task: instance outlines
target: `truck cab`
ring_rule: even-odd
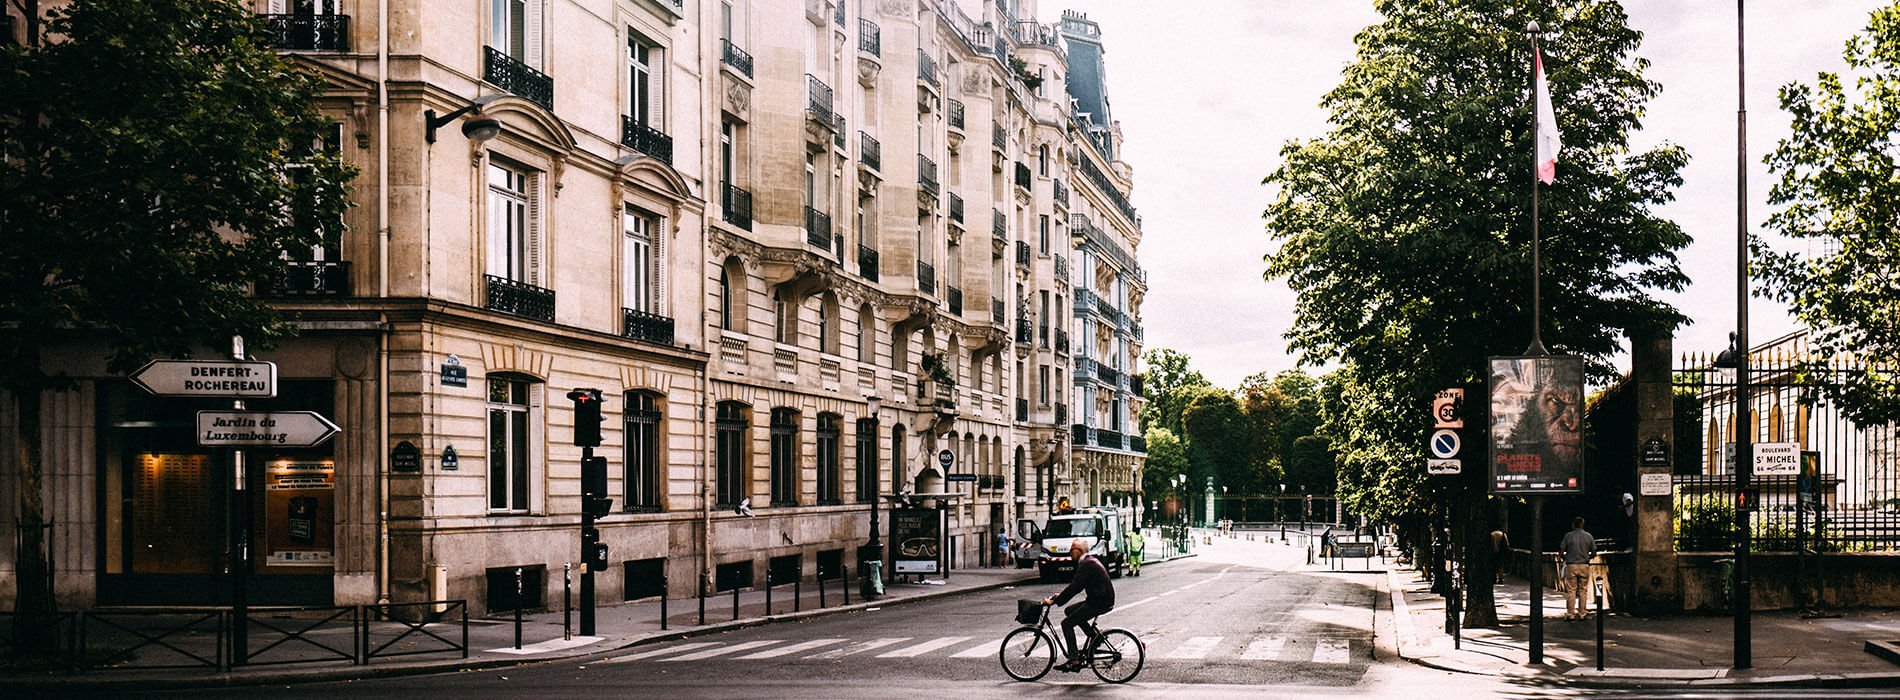
[[[1061,580],[1073,576],[1076,563],[1069,555],[1071,544],[1080,540],[1090,555],[1096,556],[1108,570],[1112,577],[1120,577],[1127,568],[1127,514],[1113,508],[1093,507],[1069,509],[1059,507],[1041,529],[1040,557],[1037,563],[1040,578],[1045,581]]]

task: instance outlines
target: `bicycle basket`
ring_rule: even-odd
[[[1029,625],[1035,624],[1040,620],[1042,609],[1041,601],[1036,600],[1019,600],[1016,621],[1022,624]]]

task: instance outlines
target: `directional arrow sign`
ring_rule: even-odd
[[[202,446],[255,446],[310,447],[326,441],[340,431],[339,427],[320,414],[309,411],[275,412],[253,411],[198,411],[197,416],[197,443]]]
[[[160,396],[183,397],[270,398],[277,396],[277,369],[274,363],[258,361],[175,360],[153,360],[129,376],[133,382],[150,393]]]

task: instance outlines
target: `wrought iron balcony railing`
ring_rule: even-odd
[[[805,225],[808,243],[812,246],[828,252],[833,249],[833,239],[830,216],[811,207],[805,206]]]
[[[920,49],[917,54],[918,58],[918,77],[933,88],[941,87],[937,74],[936,61],[927,53]]]
[[[810,74],[806,74],[808,100],[807,111],[815,121],[828,128],[835,128],[836,124],[833,106],[833,90],[821,80]]]
[[[1054,423],[1059,426],[1068,424],[1068,405],[1063,403],[1059,403],[1054,406]]]
[[[1103,382],[1112,385],[1119,385],[1121,374],[1119,370],[1104,364],[1097,363],[1095,368],[1097,378]]]
[[[1128,449],[1135,452],[1142,453],[1147,453],[1145,437],[1138,435],[1128,435]]]
[[[318,296],[350,296],[350,263],[345,261],[285,261],[274,270],[270,279],[257,289],[257,296],[265,298],[276,298]]]
[[[722,202],[723,221],[746,230],[750,230],[752,226],[752,195],[748,190],[734,186],[728,183],[724,187]]]
[[[877,139],[864,132],[860,131],[860,162],[873,170],[881,170],[881,146]]]
[[[627,338],[665,345],[674,344],[675,320],[669,317],[623,307],[623,321],[621,335]]]
[[[953,99],[948,101],[947,114],[948,127],[959,131],[965,129],[965,108],[963,103]]]
[[[1016,241],[1016,265],[1026,268],[1030,267],[1031,263],[1031,249],[1028,243],[1024,241]]]
[[[921,261],[917,261],[917,274],[918,288],[922,293],[934,295],[936,288],[936,280],[934,268],[931,264]]]
[[[1001,150],[1006,150],[1007,146],[1007,133],[1003,126],[999,124],[993,126],[993,144],[996,149]]]
[[[1052,179],[1052,195],[1055,202],[1065,207],[1069,205],[1069,190],[1060,178]]]
[[[994,238],[1005,243],[1008,241],[1007,218],[1000,210],[993,210],[993,234]]]
[[[859,275],[865,279],[874,282],[879,281],[879,253],[876,249],[862,245],[858,245],[857,254]]]
[[[1055,332],[1055,349],[1058,353],[1067,355],[1070,351],[1070,339],[1065,328],[1057,328]]]
[[[1093,429],[1086,425],[1077,423],[1072,425],[1073,437],[1073,444],[1077,446],[1086,446],[1090,444],[1093,436]]]
[[[860,18],[859,27],[859,36],[858,49],[873,56],[881,56],[881,30],[879,25],[867,19]]]
[[[961,317],[963,309],[963,300],[962,291],[959,287],[953,286],[946,286],[948,307],[950,314],[955,317]]]
[[[336,14],[263,14],[262,17],[271,33],[270,44],[271,48],[282,50],[321,51],[348,51],[350,47],[349,36],[349,16]],[[5,36],[10,40],[13,34],[9,30]],[[11,22],[11,15],[6,21]]]
[[[726,39],[721,39],[721,62],[748,78],[753,78],[753,56],[736,46]]]
[[[1029,401],[1025,398],[1019,398],[1015,400],[1015,420],[1019,422],[1027,422],[1029,419]]]
[[[1026,346],[1033,342],[1033,326],[1029,319],[1019,317],[1016,321],[1016,339],[1018,344]]]
[[[554,83],[551,77],[500,51],[491,46],[485,46],[485,59],[483,80],[552,111],[554,96]]]
[[[629,116],[623,115],[621,142],[623,146],[652,157],[664,163],[672,164],[673,142],[670,136]]]
[[[1130,390],[1132,394],[1145,398],[1144,383],[1144,375],[1138,374],[1129,374],[1129,380]]]
[[[1054,274],[1057,279],[1066,282],[1069,278],[1069,274],[1068,265],[1065,257],[1058,253],[1052,255]]]
[[[919,153],[918,158],[918,183],[921,189],[934,198],[940,193],[937,177],[937,167],[934,161]]]
[[[1105,428],[1096,428],[1094,443],[1099,446],[1107,448],[1120,450],[1125,449],[1125,445],[1123,441],[1123,434],[1118,431]]]
[[[953,192],[948,194],[948,204],[950,220],[960,224],[964,222],[964,200],[957,194]]]
[[[553,322],[555,313],[555,293],[551,290],[492,275],[485,275],[486,288],[485,307],[490,310],[542,321]]]
[[[997,325],[1003,325],[1006,321],[1006,312],[1004,302],[1000,299],[992,298],[991,311],[992,309],[992,320]]]
[[[1030,167],[1018,161],[1015,165],[1015,185],[1025,190],[1031,190],[1033,182]]]

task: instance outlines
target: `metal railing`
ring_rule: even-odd
[[[931,264],[920,260],[916,264],[918,288],[922,293],[934,295],[936,290],[936,280],[934,268]]]
[[[1067,355],[1070,351],[1070,338],[1065,328],[1057,328],[1055,332],[1055,349],[1057,353]]]
[[[859,51],[875,56],[881,56],[881,29],[879,25],[868,19],[860,18],[859,25],[859,36],[858,47]]]
[[[1003,325],[1006,321],[1006,312],[1004,303],[1001,299],[991,298],[992,321],[998,325]]]
[[[1125,449],[1125,445],[1123,441],[1123,434],[1118,431],[1102,428],[1096,428],[1094,444],[1098,446],[1114,449]]]
[[[918,61],[918,77],[933,88],[939,88],[940,84],[937,73],[935,60],[927,53],[920,48],[917,53]]]
[[[1053,267],[1054,275],[1057,280],[1066,282],[1069,278],[1069,271],[1066,258],[1062,255],[1058,253],[1052,255],[1053,259]]]
[[[1027,346],[1033,342],[1033,326],[1029,319],[1020,317],[1016,321],[1016,340],[1019,345]]]
[[[721,39],[721,62],[748,78],[753,78],[753,57],[748,53],[733,44],[730,40]]]
[[[345,261],[286,261],[279,264],[265,284],[258,288],[257,296],[267,298],[318,296],[349,296],[351,291],[349,285],[351,265]]]
[[[833,90],[814,75],[806,74],[807,91],[808,97],[807,110],[815,121],[828,128],[836,128],[836,119],[833,107]]]
[[[919,153],[918,157],[918,185],[932,197],[936,197],[940,192],[937,177],[937,166],[931,159]]]
[[[746,230],[750,230],[752,225],[752,196],[748,190],[734,186],[728,183],[724,186],[722,196],[722,217],[725,222]]]
[[[622,337],[666,345],[670,345],[674,342],[675,332],[675,322],[672,318],[655,313],[631,309],[622,307]]]
[[[1115,386],[1119,386],[1121,374],[1119,370],[1104,364],[1097,363],[1096,368],[1096,375],[1099,380],[1105,383]]]
[[[647,155],[670,165],[673,157],[673,141],[670,136],[651,126],[626,115],[622,115],[622,124],[621,145]]]
[[[963,103],[957,100],[953,99],[948,101],[947,114],[947,119],[949,128],[960,130],[965,129],[965,107]]]
[[[1031,190],[1033,185],[1033,180],[1030,168],[1025,163],[1017,162],[1015,165],[1015,185],[1025,190]]]
[[[807,242],[812,246],[828,252],[833,249],[833,240],[830,216],[811,207],[804,207]]]
[[[962,291],[959,287],[947,285],[947,304],[950,315],[955,316],[961,316],[963,309],[963,298]]]
[[[238,666],[263,666],[330,662],[365,666],[375,658],[444,653],[468,654],[467,606],[463,600],[345,606],[289,606],[251,607],[243,617],[223,607],[158,607],[104,608],[56,615],[55,650],[66,667],[81,672],[94,669],[135,670],[208,668],[222,673]],[[11,622],[9,632],[17,633],[19,615],[5,612],[0,618]],[[241,624],[246,648],[234,650],[232,640]],[[460,631],[441,629],[440,625],[452,625]]]
[[[993,146],[999,150],[1007,150],[1007,133],[1005,129],[1001,124],[993,125]]]
[[[860,149],[860,162],[873,170],[881,170],[881,146],[877,139],[864,132],[859,131]]]
[[[1052,180],[1052,194],[1054,202],[1065,207],[1069,205],[1069,190],[1060,178],[1056,178]]]
[[[270,32],[270,48],[282,50],[323,51],[346,51],[350,50],[349,33],[349,16],[338,14],[262,14],[261,16]],[[9,41],[13,35],[9,30],[5,36]],[[8,16],[9,28],[12,19]]]
[[[993,236],[996,240],[1007,243],[1008,239],[1007,222],[1007,217],[999,210],[993,210]]]
[[[486,287],[485,308],[521,317],[550,322],[554,321],[555,309],[555,292],[541,287],[492,275],[485,275]]]
[[[1026,268],[1031,266],[1032,253],[1029,244],[1025,241],[1016,241],[1016,265]]]
[[[874,282],[879,281],[879,253],[876,249],[862,245],[858,245],[857,255],[859,275],[865,279]]]
[[[504,53],[491,46],[484,46],[485,56],[483,80],[552,111],[554,96],[554,83],[551,77]]]
[[[949,216],[950,220],[959,224],[964,222],[964,200],[957,194],[953,192],[947,195],[948,201]]]

